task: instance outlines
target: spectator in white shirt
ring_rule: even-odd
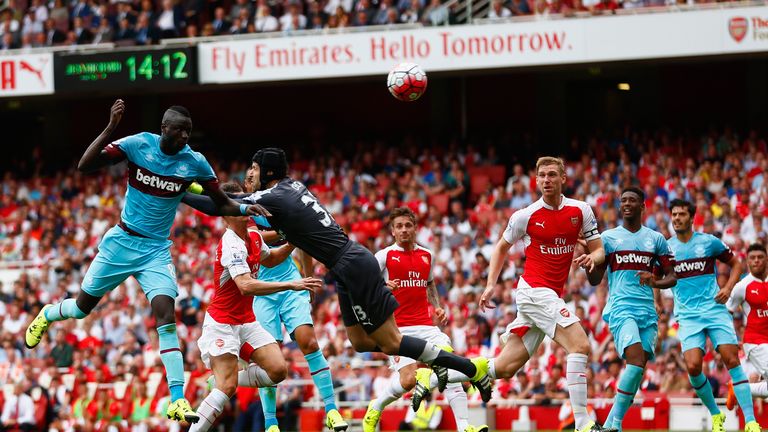
[[[295,3],[291,3],[289,7],[288,12],[279,19],[282,31],[300,30],[306,28],[307,20],[305,16],[301,14],[299,9],[299,5]]]
[[[510,10],[503,6],[503,0],[493,0],[492,5],[490,9],[488,14],[488,18],[506,18],[511,16],[512,14]]]
[[[34,414],[34,404],[32,398],[23,392],[24,383],[17,383],[14,387],[14,393],[5,402],[0,419],[4,430],[11,430],[32,431],[36,429]]]
[[[759,209],[755,208],[751,212],[751,214],[745,218],[741,226],[740,231],[741,237],[745,244],[751,244],[756,242],[759,240],[765,240],[768,232],[768,218],[764,217]]]
[[[13,335],[20,335],[26,324],[27,315],[21,311],[18,305],[13,302],[8,308],[8,314],[3,321],[2,328],[3,332]]]

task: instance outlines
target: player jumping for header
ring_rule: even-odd
[[[202,419],[190,428],[190,432],[205,432],[209,430],[235,392],[238,385],[263,388],[273,387],[287,375],[287,366],[280,349],[272,335],[263,328],[254,314],[251,296],[259,296],[282,292],[293,292],[312,291],[319,288],[322,283],[319,279],[309,278],[278,282],[261,281],[252,277],[262,266],[273,267],[283,262],[294,249],[288,244],[272,250],[267,246],[259,232],[248,230],[248,216],[225,217],[227,228],[218,245],[214,265],[214,278],[215,292],[206,312],[202,333],[198,341],[202,360],[214,372],[215,386],[201,404],[197,412]],[[237,183],[224,183],[221,189],[226,192],[243,192]],[[253,363],[238,375],[238,357]]]
[[[326,266],[335,278],[340,308],[349,339],[358,352],[381,352],[413,358],[432,366],[440,378],[438,384],[442,391],[447,384],[448,368],[461,371],[479,389],[484,400],[489,401],[492,391],[492,384],[487,374],[488,361],[484,358],[467,359],[446,351],[422,339],[400,334],[393,316],[398,303],[380,275],[379,265],[372,253],[346,235],[330,214],[307,189],[302,183],[287,176],[287,161],[284,151],[276,148],[268,148],[257,151],[253,158],[253,166],[260,185],[259,192],[240,197],[241,202],[261,204],[268,212],[269,223],[290,242]],[[184,202],[208,213],[217,211],[209,197],[186,194]]]
[[[170,418],[180,421],[197,422],[199,418],[183,395],[184,375],[183,360],[176,331],[174,303],[178,293],[175,270],[170,251],[172,242],[168,239],[178,204],[190,184],[196,180],[209,195],[218,215],[262,214],[260,207],[241,205],[228,198],[219,188],[215,173],[203,155],[192,150],[187,144],[192,127],[192,120],[186,108],[174,105],[165,111],[161,125],[161,135],[145,132],[123,138],[106,145],[108,139],[120,122],[125,110],[124,101],[118,100],[112,105],[109,124],[87,149],[78,163],[78,171],[89,172],[126,160],[128,161],[128,185],[120,222],[105,234],[83,280],[77,299],[67,299],[59,303],[44,306],[26,330],[25,343],[29,349],[37,346],[51,323],[69,318],[84,319],[96,306],[102,297],[132,275],[136,278],[149,300],[157,325],[160,355],[166,371],[171,400],[166,414]]]

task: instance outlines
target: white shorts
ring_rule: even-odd
[[[399,328],[402,335],[414,337],[425,340],[430,343],[440,346],[451,346],[451,339],[436,326],[408,326]],[[407,366],[418,362],[412,358],[401,356],[389,356],[390,366],[394,370],[398,371]]]
[[[554,338],[557,325],[566,327],[579,322],[579,318],[568,310],[565,303],[554,290],[547,288],[530,288],[521,277],[516,296],[516,300],[518,311],[516,319],[507,326],[502,342],[506,343],[510,334],[515,334],[521,338],[529,354],[532,355],[538,348],[545,336]]]
[[[276,343],[274,337],[267,332],[257,321],[240,325],[222,324],[217,322],[207,313],[206,313],[200,338],[198,340],[198,347],[201,353],[201,357],[206,367],[210,368],[210,358],[220,356],[224,354],[231,354],[236,356],[240,356],[241,350],[247,343],[250,352],[251,351],[272,343]]]
[[[768,344],[754,344],[744,343],[743,346],[744,351],[747,356],[748,360],[762,377],[768,379]]]

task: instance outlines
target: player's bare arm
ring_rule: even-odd
[[[435,314],[438,319],[442,325],[448,325],[448,319],[444,310],[440,302],[440,298],[434,281],[429,281],[427,288],[427,294],[428,300],[435,310]]]
[[[81,158],[78,164],[78,170],[82,172],[91,172],[99,169],[114,163],[114,158],[110,157],[107,153],[103,151],[111,134],[112,134],[119,124],[125,111],[125,105],[122,99],[118,99],[113,104],[110,111],[110,119],[108,125],[94,141],[88,147]]]
[[[663,266],[663,271],[665,276],[661,278],[656,278],[651,272],[643,271],[638,272],[638,276],[641,285],[645,285],[655,289],[668,289],[673,287],[677,284],[677,280],[674,268],[671,264]]]
[[[258,230],[262,237],[264,242],[269,245],[276,243],[284,239],[280,236],[277,232],[273,230]],[[256,228],[250,228],[251,230]]]
[[[485,290],[480,297],[479,305],[482,312],[487,308],[495,308],[495,306],[490,303],[491,298],[503,266],[504,259],[506,259],[508,252],[512,245],[508,242],[502,236],[496,244],[492,252],[488,270],[488,277]]]
[[[238,288],[243,295],[252,296],[261,296],[283,291],[308,291],[313,294],[314,292],[322,287],[322,280],[315,278],[308,278],[287,282],[266,282],[255,279],[249,274],[243,274],[235,277],[234,280]]]
[[[314,274],[314,260],[311,255],[300,249],[299,248],[298,253],[299,262],[301,265],[301,272],[304,277],[312,277]]]
[[[586,253],[574,259],[574,263],[586,270],[591,271],[598,265],[602,265],[605,261],[605,250],[601,239],[599,237],[586,242],[586,246],[589,253]]]
[[[284,261],[289,258],[290,254],[295,250],[294,246],[288,243],[277,248],[271,249],[269,255],[261,259],[261,265],[265,266],[270,268],[278,265]]]
[[[662,300],[661,293],[659,289],[655,289],[653,290],[654,298],[654,304],[657,315],[661,316],[661,314],[664,310]]]
[[[260,216],[271,217],[271,213],[259,204],[252,204],[243,202],[240,198],[232,200],[227,197],[221,190],[218,187],[210,189],[217,191],[222,196],[218,198],[233,201],[236,205],[233,213],[224,213],[225,210],[230,212],[234,209],[229,207],[223,208],[218,206],[211,196],[199,195],[192,193],[186,193],[182,198],[183,203],[201,212],[211,216],[239,216],[243,215],[239,207],[243,204],[247,205],[245,213],[249,216]]]
[[[715,296],[715,301],[721,304],[725,304],[728,300],[734,287],[739,280],[743,270],[743,266],[739,259],[734,254],[727,263],[730,267],[730,272],[728,281],[726,283]]]

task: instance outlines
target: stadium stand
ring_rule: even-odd
[[[0,357],[0,385],[19,385],[33,397],[37,428],[67,430],[76,426],[89,430],[165,430],[179,427],[161,418],[167,396],[149,305],[132,278],[118,288],[86,320],[57,323],[38,349],[29,352],[21,345],[23,330],[42,304],[74,295],[102,234],[117,222],[125,188],[120,168],[97,176],[84,176],[71,169],[42,177],[17,178],[9,171],[3,180],[0,201],[0,314],[3,318]],[[514,289],[525,259],[520,245],[514,246],[493,299],[499,307],[482,313],[477,310],[477,296],[482,292],[491,248],[512,213],[536,199],[533,161],[506,167],[491,148],[460,147],[454,150],[422,148],[413,158],[403,158],[383,147],[380,153],[349,155],[345,164],[338,157],[293,161],[294,175],[303,179],[354,238],[375,251],[391,243],[386,216],[393,207],[406,204],[421,216],[417,242],[435,251],[435,279],[451,319],[446,330],[459,354],[492,356],[499,351],[499,335],[516,316]],[[634,183],[647,191],[645,224],[668,237],[672,231],[665,205],[673,198],[689,198],[698,206],[694,229],[718,235],[742,258],[749,243],[768,241],[768,144],[756,129],[739,133],[727,129],[694,135],[631,133],[595,144],[591,138],[569,152],[567,195],[590,202],[603,230],[619,224],[617,190]],[[213,289],[211,258],[224,225],[220,218],[208,217],[181,205],[172,231],[180,294],[176,304],[180,338],[189,377],[186,394],[194,406],[205,396],[207,375],[194,342],[200,335],[204,311]],[[314,270],[328,285],[315,296],[314,316],[319,343],[334,369],[336,384],[355,382],[341,388],[340,401],[366,404],[390,377],[382,355],[355,354],[346,338],[331,277],[320,264]],[[590,397],[613,397],[621,363],[601,313],[607,297],[607,284],[590,287],[582,270],[572,268],[565,299],[588,333],[593,349],[590,372]],[[538,353],[514,379],[497,381],[495,399],[532,399],[538,406],[568,398],[562,371],[566,352],[553,344],[543,344]],[[669,299],[661,317],[656,362],[650,363],[641,389],[645,394],[692,395],[680,352]],[[290,361],[290,385],[281,387],[279,413],[284,430],[295,430],[296,409],[316,396],[301,352],[289,342],[283,352]],[[235,430],[258,430],[261,407],[252,389],[240,389],[232,408],[223,421]],[[711,350],[705,359],[705,370],[718,396],[725,396],[730,377]],[[246,166],[218,160],[222,179],[242,180]],[[469,180],[467,172],[487,172],[481,181]],[[743,331],[740,318],[735,320],[738,334]]]

